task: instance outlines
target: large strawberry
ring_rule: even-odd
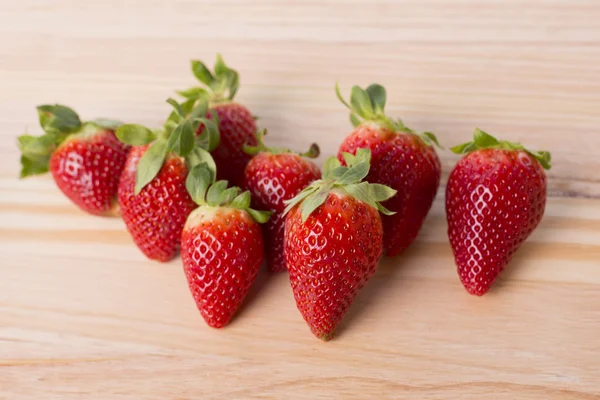
[[[226,65],[219,53],[212,73],[201,61],[195,60],[191,62],[193,72],[196,77],[205,87],[195,87],[178,92],[190,101],[203,98],[208,99],[210,109],[208,115],[218,122],[220,134],[220,145],[212,152],[217,168],[218,179],[228,180],[232,185],[241,186],[243,181],[244,169],[251,157],[243,151],[244,144],[256,145],[254,134],[256,130],[255,116],[243,105],[233,101],[238,88],[239,76],[237,72]],[[200,132],[204,126],[200,126]]]
[[[242,303],[257,275],[263,260],[263,239],[259,224],[267,221],[270,213],[250,209],[251,196],[248,191],[241,193],[238,187],[227,188],[227,181],[218,181],[212,184],[214,176],[210,169],[203,163],[193,168],[188,176],[186,184],[188,190],[198,207],[189,215],[181,236],[181,247],[183,265],[188,284],[200,313],[210,327],[220,328],[227,324]]]
[[[537,226],[543,216],[546,202],[546,178],[544,169],[550,169],[550,154],[546,152],[530,152],[518,144],[498,140],[477,128],[473,141],[451,149],[458,154],[466,154],[457,164],[450,174],[446,190],[446,210],[448,222],[448,233],[461,281],[468,292],[474,295],[481,295],[485,294],[516,251]]]
[[[213,122],[205,118],[206,104],[201,102],[188,114],[179,104],[169,100],[176,110],[176,118],[170,117],[164,130],[154,131],[140,125],[130,124],[121,126],[117,131],[117,136],[124,142],[135,146],[131,151],[122,174],[118,190],[118,199],[123,219],[135,243],[148,258],[160,261],[168,261],[176,255],[180,247],[181,232],[188,216],[195,206],[185,187],[185,182],[190,169],[203,162],[211,163],[214,170],[214,163],[208,151],[218,142],[218,129]],[[196,129],[201,122],[209,127],[202,136],[195,138]]]
[[[266,131],[257,133],[258,146],[246,146],[246,152],[255,155],[246,166],[245,173],[244,186],[252,195],[253,203],[257,208],[273,211],[273,215],[263,227],[267,265],[272,272],[285,271],[285,261],[283,252],[284,226],[283,212],[285,208],[285,201],[292,198],[313,181],[321,177],[321,173],[316,164],[306,158],[316,158],[319,154],[319,147],[314,143],[306,153],[298,154],[284,148],[266,147],[263,142],[263,137]]]
[[[351,121],[356,129],[341,143],[337,158],[343,163],[343,152],[355,153],[359,148],[369,148],[372,153],[371,169],[366,181],[383,184],[397,190],[397,195],[383,204],[396,214],[382,217],[384,232],[384,252],[389,256],[397,255],[408,247],[415,239],[431,206],[439,187],[441,168],[439,157],[433,147],[438,141],[431,132],[419,134],[408,128],[399,120],[394,120],[385,115],[386,90],[378,84],[372,84],[365,91],[356,85],[352,89],[350,104],[344,101],[336,85],[337,97],[351,110]]]
[[[119,214],[116,199],[118,182],[129,148],[115,137],[114,131],[121,123],[102,119],[82,123],[77,113],[64,105],[43,105],[37,107],[40,123],[46,134],[39,136],[23,135],[18,138],[21,152],[21,177],[45,173],[50,171],[59,189],[74,203],[83,210],[94,215],[114,215]]]
[[[391,198],[397,192],[386,186],[361,181],[368,175],[371,152],[367,149],[359,149],[355,157],[347,152],[343,154],[348,167],[342,166],[336,158],[332,157],[324,164],[323,179],[314,182],[289,201],[286,210],[284,253],[291,284],[298,308],[315,336],[324,340],[331,339],[336,328],[359,291],[374,273],[382,254],[382,225],[378,210],[390,214],[379,202]]]

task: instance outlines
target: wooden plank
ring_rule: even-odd
[[[25,0],[0,3],[0,376],[0,399],[234,399],[329,398],[468,399],[600,399],[600,267],[600,201],[565,197],[600,197],[600,162],[594,149],[600,145],[600,4],[594,0],[516,0],[304,1],[282,0],[161,1],[107,0],[103,2]],[[312,336],[295,307],[287,276],[262,273],[238,316],[223,330],[208,329],[195,308],[178,259],[164,265],[146,260],[132,243],[119,219],[93,218],[72,207],[47,176],[18,181],[18,154],[14,138],[21,132],[39,133],[34,106],[48,101],[74,105],[84,118],[106,116],[158,126],[170,109],[164,101],[175,90],[195,84],[188,67],[189,58],[212,59],[218,51],[243,74],[239,97],[260,119],[260,125],[269,128],[271,143],[302,149],[316,139],[327,157],[350,130],[346,113],[333,94],[333,84],[338,80],[346,94],[352,85],[377,81],[388,87],[389,112],[419,130],[435,130],[446,148],[470,138],[474,127],[554,153],[554,167],[549,174],[551,195],[545,218],[492,291],[481,299],[469,296],[459,284],[445,230],[442,190],[417,242],[404,256],[384,260],[349,312],[333,342],[322,343]],[[440,152],[446,176],[457,158],[447,150]]]

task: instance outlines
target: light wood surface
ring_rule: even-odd
[[[351,399],[374,398],[423,399],[600,399],[600,200],[576,197],[600,197],[600,134],[600,4],[595,0],[391,1],[235,1],[154,1],[1,0],[0,11],[0,399],[239,399],[262,398]],[[328,156],[350,130],[347,114],[332,92],[336,80],[347,94],[351,85],[377,81],[388,87],[389,112],[419,130],[434,130],[446,148],[471,138],[475,125],[499,136],[553,152],[554,167],[549,174],[552,195],[543,222],[516,257],[494,290],[482,298],[469,297],[458,281],[446,236],[441,193],[417,243],[404,256],[385,261],[349,312],[335,340],[323,344],[312,336],[295,307],[287,275],[261,275],[246,305],[228,328],[218,331],[205,326],[189,294],[179,259],[165,265],[145,260],[132,243],[119,219],[90,218],[70,205],[48,177],[17,181],[18,157],[14,138],[22,132],[39,133],[34,106],[48,101],[74,106],[85,118],[104,116],[157,126],[170,108],[164,101],[176,89],[194,85],[188,64],[191,57],[212,61],[217,50],[242,74],[239,99],[260,117],[260,125],[269,128],[271,143],[300,148],[317,139]],[[457,157],[442,151],[446,176]]]

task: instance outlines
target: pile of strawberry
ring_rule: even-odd
[[[284,148],[267,147],[264,143],[265,130],[257,131],[254,115],[243,105],[233,101],[240,77],[218,57],[212,72],[201,61],[192,61],[192,71],[203,85],[178,92],[184,101],[166,100],[174,108],[160,129],[102,119],[83,122],[73,110],[61,105],[44,105],[37,108],[44,136],[20,135],[21,178],[50,171],[59,189],[82,210],[94,215],[121,215],[135,244],[147,258],[164,262],[173,259],[180,251],[189,287],[200,313],[208,325],[219,328],[227,324],[243,302],[264,261],[271,272],[288,270],[296,305],[315,336],[328,341],[358,293],[375,272],[382,255],[395,256],[410,246],[417,236],[440,185],[441,165],[434,146],[440,147],[432,132],[418,133],[385,114],[386,90],[376,83],[364,89],[354,86],[348,103],[335,88],[340,101],[349,108],[354,131],[342,141],[337,157],[327,158],[321,171],[311,159],[319,156],[319,147],[314,143],[306,153],[296,153]],[[451,149],[458,154],[465,154],[451,172],[446,189],[448,233],[461,282],[470,294],[484,295],[522,243],[540,223],[546,203],[546,170],[551,166],[548,152],[532,152],[515,143],[500,141],[478,129],[473,141]]]

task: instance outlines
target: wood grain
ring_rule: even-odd
[[[389,111],[419,130],[434,130],[447,147],[471,138],[474,127],[554,153],[554,168],[549,172],[551,194],[572,197],[600,197],[600,162],[596,148],[600,145],[600,3],[594,0],[491,0],[266,1],[108,0],[102,2],[22,0],[0,1],[0,399],[280,399],[284,398],[331,399],[393,398],[400,399],[600,399],[600,200],[551,197],[542,224],[518,253],[494,290],[481,299],[468,296],[458,281],[446,235],[442,190],[416,244],[403,256],[385,261],[352,307],[335,340],[325,345],[312,336],[296,309],[287,275],[261,275],[243,309],[228,328],[218,331],[205,326],[189,295],[179,258],[165,265],[148,261],[136,250],[119,219],[92,218],[72,207],[47,176],[17,182],[18,157],[14,138],[25,130],[39,134],[34,107],[43,102],[61,102],[75,106],[84,118],[106,116],[158,126],[170,108],[164,101],[176,89],[194,85],[188,64],[190,57],[211,60],[218,51],[243,74],[239,98],[258,115],[273,144],[302,148],[317,139],[325,155],[332,154],[350,128],[345,111],[332,92],[337,80],[347,93],[352,85],[379,81],[389,89]],[[457,158],[445,150],[441,153],[446,175]]]

